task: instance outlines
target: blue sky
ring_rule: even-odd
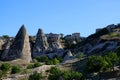
[[[74,32],[80,32],[81,34],[81,36],[87,36],[93,33],[94,33],[96,28],[102,28],[110,24],[115,24],[120,23],[120,0],[0,0],[0,36],[5,35],[15,36],[17,33],[22,24],[24,24],[30,36],[31,35],[36,35],[38,29],[41,28],[43,29],[45,33],[51,33],[49,32],[57,33],[70,34]]]

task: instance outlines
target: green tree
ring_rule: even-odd
[[[119,61],[119,56],[118,58],[117,53],[113,52],[109,52],[105,57],[106,61],[109,63],[109,67],[113,67],[112,68],[114,72],[114,67]]]
[[[97,72],[99,76],[99,79],[101,79],[101,75],[103,72],[104,71],[105,71],[108,65],[107,61],[101,56],[89,56],[87,59],[87,65],[86,66],[87,72],[92,73]]]
[[[60,63],[60,61],[56,58],[53,59],[53,64],[55,65]]]
[[[79,80],[84,80],[84,78],[82,74],[82,73],[77,72],[73,71],[64,71],[62,75],[63,79],[66,80],[74,80],[72,79]]]
[[[48,78],[50,80],[58,80],[58,78],[62,75],[62,71],[59,69],[55,67],[52,67],[50,70],[50,74]]]
[[[59,69],[55,67],[52,67],[50,70],[50,74],[48,78],[50,80],[58,80],[61,76],[63,79],[64,80],[74,80],[72,79],[79,80],[84,80],[84,78],[82,74],[82,73],[77,72],[73,71],[62,71]]]
[[[7,35],[3,35],[3,38],[7,39],[11,38]]]
[[[105,61],[105,59],[101,56],[89,56],[87,59],[87,70],[90,72],[100,72],[104,70],[104,68],[105,70],[108,65],[107,61]]]

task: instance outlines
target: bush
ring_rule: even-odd
[[[38,62],[37,62],[33,64],[29,64],[27,67],[27,69],[30,69],[35,68],[43,65]]]
[[[37,62],[35,63],[34,64],[34,68],[37,67],[38,67],[43,65],[38,62]]]
[[[75,80],[73,79],[78,80],[84,80],[84,78],[82,74],[78,72],[72,71],[67,71],[63,72],[62,76],[64,80]]]
[[[61,58],[58,58],[54,57],[53,59],[49,59],[47,56],[43,56],[43,57],[38,56],[37,58],[36,56],[36,60],[39,62],[45,62],[45,64],[50,65],[54,65],[58,64],[63,61]]]
[[[27,69],[31,69],[35,67],[34,66],[33,64],[29,64],[27,67]]]
[[[44,78],[41,73],[34,72],[33,74],[29,76],[29,80],[40,80]]]
[[[22,74],[27,74],[28,73],[28,69],[23,69],[22,72]]]
[[[61,76],[62,72],[61,70],[55,67],[52,67],[50,70],[50,74],[48,78],[50,80],[59,80],[57,79]]]
[[[9,39],[10,37],[7,35],[3,35],[3,38]]]
[[[37,56],[36,59],[38,62],[45,62],[49,60],[47,56],[41,56],[43,57]]]
[[[76,57],[79,59],[83,58],[84,54],[82,53],[81,53]]]
[[[109,35],[111,38],[114,37],[118,36],[114,33],[110,33]]]
[[[9,63],[3,63],[0,68],[1,68],[2,72],[8,72],[9,71],[11,67]]]
[[[11,74],[12,72],[12,74],[19,73],[21,70],[19,66],[12,66]]]
[[[82,73],[77,72],[73,71],[62,71],[59,69],[55,67],[52,67],[49,72],[50,72],[50,74],[48,78],[50,80],[58,80],[61,76],[63,79],[64,80],[74,80],[72,79],[79,80],[84,80],[84,78],[82,74]]]

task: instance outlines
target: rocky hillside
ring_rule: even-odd
[[[96,29],[96,32],[93,34],[89,36],[83,41],[79,43],[74,47],[74,51],[80,52],[84,53],[88,55],[92,54],[97,55],[101,54],[103,55],[107,53],[108,52],[112,51],[116,51],[117,49],[120,45],[120,27],[119,23],[118,25],[111,24],[113,25],[108,25],[107,27],[100,29]]]

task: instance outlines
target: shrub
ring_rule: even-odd
[[[12,74],[19,73],[21,69],[20,68],[19,66],[12,66],[11,74],[12,72]]]
[[[35,67],[34,66],[33,64],[29,64],[27,67],[27,69],[31,69]]]
[[[75,80],[73,79],[78,80],[84,80],[84,78],[82,74],[82,73],[77,72],[73,71],[66,71],[64,72],[63,72],[62,76],[64,80]]]
[[[33,74],[29,76],[29,80],[40,80],[44,78],[41,73],[34,72]]]
[[[8,72],[9,71],[11,67],[9,63],[3,63],[0,68],[1,68],[2,72]]]
[[[27,67],[27,69],[30,69],[41,66],[43,65],[38,62],[37,62],[33,64],[29,64]]]
[[[7,35],[3,35],[3,38],[9,39],[10,37]]]
[[[62,80],[74,80],[72,79],[79,80],[84,80],[84,78],[82,74],[82,73],[77,72],[73,71],[62,71],[59,69],[55,67],[52,67],[49,72],[50,72],[50,74],[48,78],[50,80],[57,80],[61,77],[60,76],[64,79]]]
[[[43,65],[38,62],[37,62],[35,63],[34,64],[34,68],[37,67],[38,67]]]
[[[59,80],[57,79],[61,76],[62,72],[61,70],[55,67],[52,67],[50,70],[50,74],[48,78],[50,80]]]
[[[114,33],[110,33],[109,35],[111,38],[114,37],[118,36]]]
[[[22,74],[27,74],[28,73],[28,69],[23,69],[22,72]]]
[[[85,55],[82,53],[78,55],[77,58],[80,59]]]
[[[36,59],[38,62],[45,62],[49,60],[47,56],[41,56],[43,57],[37,56]]]
[[[55,65],[60,63],[60,61],[56,58],[53,59],[53,64]]]

